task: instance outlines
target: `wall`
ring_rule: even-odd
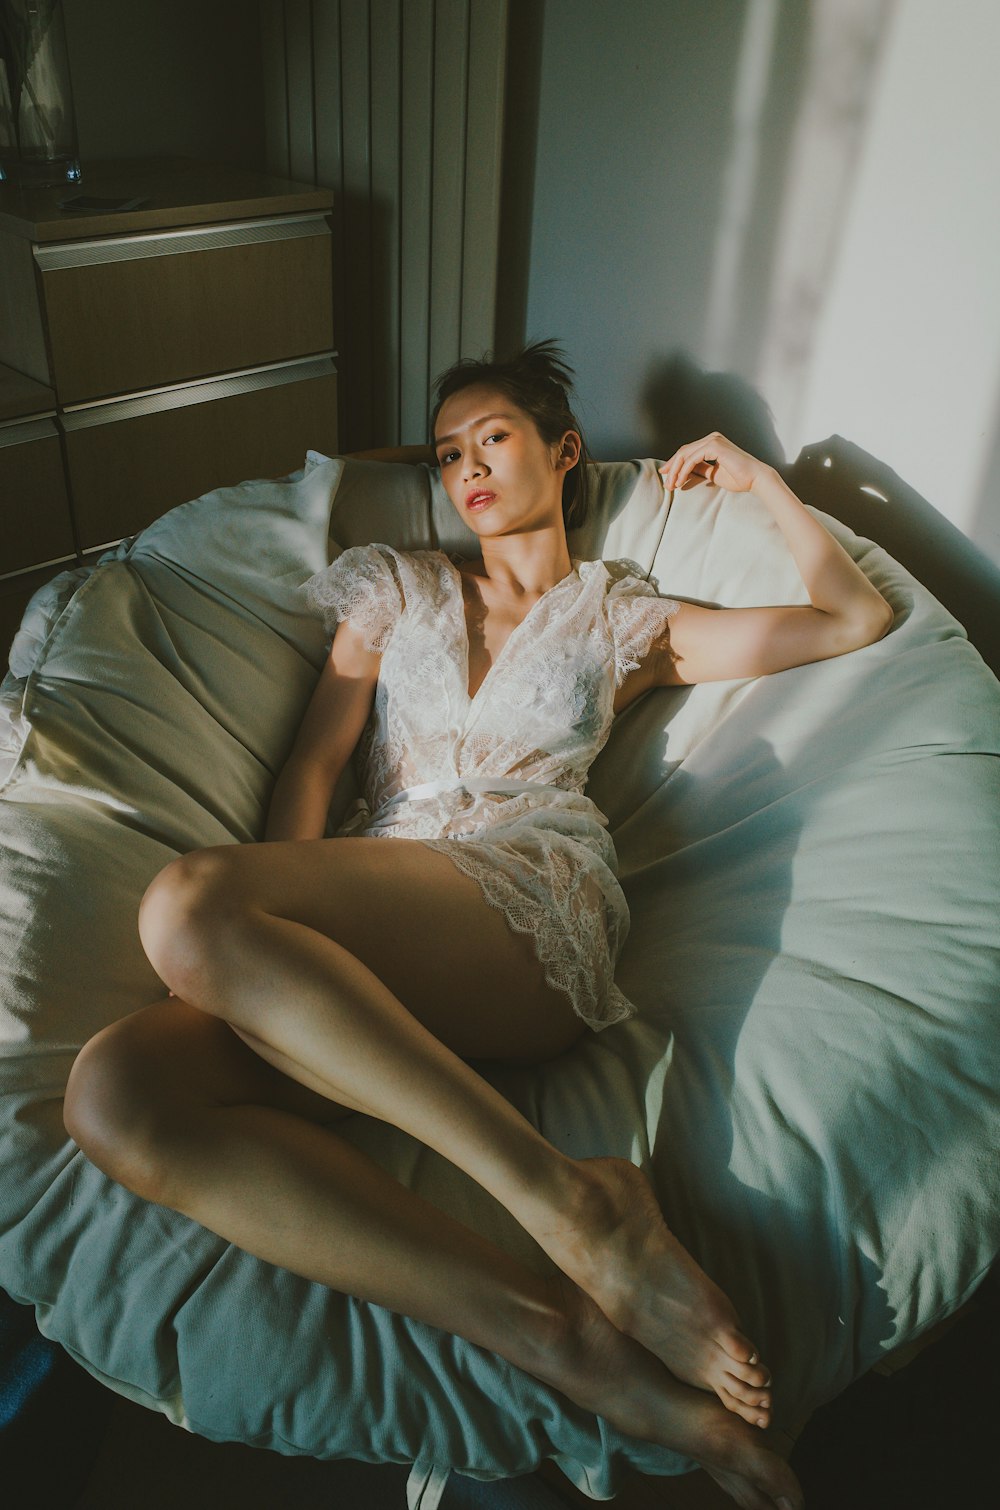
[[[262,169],[264,163],[263,98],[258,7],[247,0],[63,0],[83,174],[88,160],[149,155],[180,155]]]
[[[714,426],[778,459],[841,436],[839,460],[866,469],[871,497],[904,492],[912,509],[927,504],[1000,564],[1000,95],[990,74],[1000,52],[1000,8],[994,0],[545,0],[537,57],[537,144],[533,156],[510,164],[531,201],[527,282],[519,310],[522,334],[561,338],[578,368],[582,416],[596,453],[608,457],[666,450]],[[502,335],[514,339],[517,312]]]
[[[508,0],[260,0],[265,86],[267,161],[273,173],[333,189],[334,319],[340,373],[340,442],[348,451],[426,442],[432,378],[464,354],[493,345],[496,317]]]

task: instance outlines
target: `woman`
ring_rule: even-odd
[[[570,1160],[549,1145],[467,1062],[478,1059],[543,1061],[632,1009],[612,980],[628,919],[603,818],[581,790],[615,713],[653,686],[765,674],[855,649],[885,634],[892,612],[858,568],[771,471],[719,435],[682,447],[662,469],[668,489],[707,479],[733,491],[753,490],[779,523],[809,591],[811,606],[715,610],[661,600],[623,566],[571,561],[565,532],[583,503],[585,453],[557,349],[540,343],[506,363],[461,363],[442,378],[433,432],[443,480],[455,508],[480,539],[481,559],[455,565],[440,553],[369,547],[349,551],[310,584],[311,597],[338,619],[329,657],[272,798],[264,844],[209,849],[177,859],[152,882],[139,912],[142,944],[171,996],[106,1029],[80,1053],[67,1087],[66,1127],[95,1164],[146,1198],[179,1210],[264,1260],[461,1335],[500,1354],[625,1430],[697,1458],[744,1507],[800,1506],[795,1477],[752,1431],[770,1420],[770,1378],[730,1304],[668,1231],[644,1176],[625,1160]],[[453,1161],[503,1203],[557,1265],[557,1278],[542,1278],[407,1191],[335,1134],[336,1118],[357,1110],[394,1123]],[[333,788],[360,741],[369,803],[337,838],[323,838]]]

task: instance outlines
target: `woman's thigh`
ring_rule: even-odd
[[[105,1028],[85,1045],[72,1066],[66,1090],[63,1118],[68,1132],[93,1162],[112,1178],[153,1201],[171,1204],[162,1182],[177,1135],[188,1143],[202,1139],[208,1150],[216,1111],[230,1107],[269,1107],[321,1125],[331,1125],[345,1115],[345,1109],[289,1077],[251,1050],[223,1021],[173,998],[136,1011]]]
[[[554,1056],[579,1039],[585,1027],[564,993],[548,987],[530,936],[513,932],[502,913],[488,904],[476,882],[462,872],[444,855],[413,840],[347,838],[225,847],[211,851],[212,863],[223,868],[216,882],[253,907],[306,926],[336,941],[367,966],[436,1037],[467,1059],[538,1061]]]

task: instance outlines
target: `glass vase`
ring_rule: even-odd
[[[0,0],[0,178],[26,188],[80,182],[81,173],[62,0]]]

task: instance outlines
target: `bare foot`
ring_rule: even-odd
[[[679,1382],[649,1351],[617,1329],[590,1298],[563,1278],[555,1281],[560,1322],[549,1335],[528,1345],[537,1347],[536,1356],[514,1360],[626,1434],[656,1443],[696,1460],[744,1510],[802,1510],[803,1496],[793,1470],[765,1445],[762,1437],[706,1393]]]
[[[754,1426],[767,1427],[771,1417],[770,1373],[760,1363],[754,1344],[744,1335],[732,1304],[667,1228],[649,1182],[640,1170],[623,1159],[603,1158],[580,1161],[586,1175],[587,1195],[569,1224],[536,1236],[548,1254],[595,1302],[616,1327],[654,1354],[678,1379],[702,1389],[714,1391],[726,1408]]]

